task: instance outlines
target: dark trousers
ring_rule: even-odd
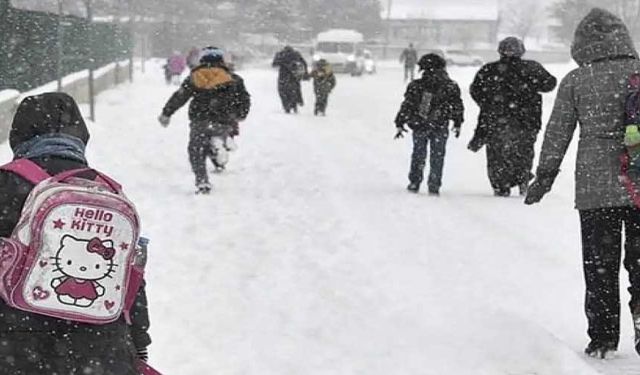
[[[583,267],[586,284],[585,309],[588,322],[588,334],[593,342],[600,344],[610,344],[618,346],[620,331],[620,318],[619,274],[621,259],[622,231],[624,227],[624,265],[629,274],[630,286],[629,291],[631,295],[630,305],[632,312],[638,310],[640,298],[640,210],[632,207],[580,210],[583,254]]]
[[[216,154],[212,142],[213,136],[226,137],[230,130],[230,126],[219,124],[215,124],[207,122],[192,122],[190,129],[190,138],[188,148],[189,159],[195,178],[196,185],[210,182],[207,170],[206,158]]]
[[[448,136],[448,130],[445,128],[444,130],[422,131],[413,131],[413,151],[411,163],[411,168],[409,176],[410,182],[420,185],[423,180],[428,148],[430,145],[430,170],[428,182],[429,188],[435,189],[439,189],[441,185],[444,164],[444,160],[446,152],[446,144]]]
[[[279,93],[284,110],[288,112],[292,110],[296,111],[298,106],[302,106],[304,104],[301,87],[300,81],[294,78],[290,77],[283,77],[285,78],[280,78],[278,87]]]
[[[535,155],[534,149],[537,136],[537,132],[535,131],[513,129],[502,132],[498,135],[491,138],[487,144],[487,161],[488,175],[493,189],[497,191],[503,191],[522,184],[526,184],[532,179],[533,175],[531,172]]]
[[[409,80],[414,80],[415,72],[415,65],[405,65],[405,69],[404,76],[405,81]]]
[[[316,97],[315,110],[316,114],[319,113],[325,113],[327,108],[328,102],[329,93],[322,92],[316,91]]]
[[[519,184],[525,183],[529,183],[534,176],[532,172],[535,156],[535,145],[537,140],[538,130],[525,130],[522,135],[522,139],[520,143],[522,148],[518,155],[519,161],[519,168],[518,179]]]

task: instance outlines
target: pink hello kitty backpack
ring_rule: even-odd
[[[15,161],[0,168],[17,174],[35,185],[26,201],[19,221],[10,238],[1,239],[0,250],[0,296],[9,306],[25,311],[62,319],[93,324],[104,324],[116,321],[122,314],[131,323],[129,312],[142,281],[146,259],[145,250],[136,246],[139,236],[139,218],[134,206],[123,193],[120,185],[109,177],[90,169],[73,170],[51,177],[34,162],[24,159]],[[94,181],[76,177],[89,171],[98,175]]]

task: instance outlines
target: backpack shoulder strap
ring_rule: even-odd
[[[0,170],[11,172],[21,177],[35,185],[51,177],[44,169],[34,162],[30,160],[26,159],[17,159],[3,166],[0,166]]]

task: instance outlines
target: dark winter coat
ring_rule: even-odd
[[[408,67],[413,67],[417,64],[418,60],[418,55],[416,49],[412,48],[408,48],[404,50],[403,51],[400,58],[400,62],[404,62],[405,66]]]
[[[298,51],[288,47],[277,53],[274,58],[272,66],[279,68],[278,85],[278,89],[283,105],[286,109],[294,108],[299,104],[303,104],[302,94],[300,84],[301,79],[308,74],[308,67],[306,61]]]
[[[232,125],[247,118],[251,105],[250,96],[241,77],[230,72],[228,68],[222,64],[202,64],[193,70],[190,75],[182,84],[179,90],[174,93],[163,109],[163,115],[170,117],[180,108],[192,99],[189,110],[189,117],[192,122],[207,122],[219,124]]]
[[[515,57],[503,57],[499,61],[488,64],[481,68],[475,78],[470,90],[471,95],[480,108],[480,113],[477,133],[485,132],[489,133],[485,137],[490,136],[490,133],[498,133],[505,131],[504,126],[506,124],[517,126],[524,130],[536,132],[541,129],[542,105],[542,97],[540,93],[549,92],[556,88],[557,80],[542,65],[534,61],[526,60]],[[486,143],[487,139],[482,143]]]
[[[335,88],[336,84],[336,79],[335,75],[332,70],[330,65],[328,64],[324,66],[318,67],[312,71],[310,75],[313,80],[314,92],[318,95],[327,95]]]
[[[405,94],[405,98],[395,120],[396,128],[406,125],[415,131],[435,129],[447,129],[449,121],[453,121],[455,127],[460,127],[464,120],[464,108],[459,87],[448,75],[445,70],[441,69],[430,72],[425,72],[422,78],[410,83]]]
[[[122,319],[113,323],[101,326],[75,323],[24,312],[10,308],[0,300],[0,375],[73,374],[138,375],[133,368],[136,350],[145,348],[151,343],[147,332],[149,325],[146,296],[144,288],[139,291],[132,317],[134,325],[130,326]],[[64,94],[47,94],[28,98],[21,104],[15,117],[10,135],[10,144],[14,150],[25,142],[39,135],[61,133],[77,137],[86,143],[89,138],[88,130],[72,98]],[[0,171],[0,237],[10,236],[19,219],[25,201],[34,185],[12,173]],[[52,175],[65,171],[87,167],[82,162],[56,157],[46,156],[32,160]]]
[[[640,72],[640,62],[627,28],[619,18],[605,10],[595,9],[578,25],[572,49],[572,55],[579,67],[568,74],[561,82],[552,115],[546,129],[536,180],[549,190],[557,175],[576,128],[580,124],[577,162],[575,175],[576,187],[576,207],[581,210],[614,207],[631,206],[631,200],[619,180],[621,167],[619,157],[625,150],[623,142],[624,132],[624,109],[628,78],[633,73]]]
[[[299,82],[304,74],[308,73],[308,66],[305,60],[299,52],[291,48],[286,48],[276,54],[271,66],[279,68],[279,81],[282,82],[291,82],[289,81]]]

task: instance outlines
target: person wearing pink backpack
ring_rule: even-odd
[[[166,65],[164,66],[165,70],[165,77],[167,85],[174,83],[179,84],[181,74],[182,74],[187,67],[187,60],[180,52],[176,51],[167,59]]]
[[[136,242],[139,238],[137,215],[117,183],[99,172],[89,169],[85,154],[89,132],[74,100],[64,93],[50,93],[25,98],[18,107],[8,140],[14,153],[14,161],[0,168],[0,298],[0,375],[58,374],[63,375],[97,374],[108,375],[138,375],[150,370],[142,368],[147,358],[147,348],[150,343],[148,309],[142,273],[136,274],[135,265],[143,269]],[[131,228],[125,232],[121,211],[133,218]],[[121,207],[111,209],[103,202],[124,202]],[[33,214],[28,225],[23,225],[31,210]],[[82,206],[82,202],[95,202],[96,206]],[[45,202],[33,198],[47,195]],[[35,209],[49,204],[49,210]],[[30,229],[39,225],[43,228],[37,231]],[[35,240],[41,232],[40,242]]]

